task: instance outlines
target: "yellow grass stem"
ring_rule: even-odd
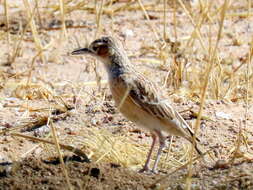
[[[67,33],[65,21],[65,14],[64,1],[63,0],[59,0],[60,11],[61,15],[62,25],[62,32],[65,38],[66,36],[67,38]]]
[[[56,130],[54,126],[53,127],[53,123],[50,121],[50,117],[49,117],[47,125],[51,128],[53,140],[54,140],[55,145],[59,158],[59,159],[61,163],[62,170],[64,174],[68,187],[69,190],[72,190],[73,189],[71,184],[70,181],[67,170],[66,171],[66,167],[63,159],[62,153],[60,149],[59,140],[56,134]]]
[[[34,12],[33,12],[30,4],[28,0],[23,0],[23,2],[27,11],[26,12],[28,18],[31,18],[30,23],[29,21],[31,29],[33,36],[34,41],[37,49],[39,53],[43,51],[43,46],[39,37],[39,36],[36,26],[34,18]],[[42,53],[40,57],[45,64],[45,59]]]
[[[203,86],[202,91],[200,103],[199,113],[195,124],[194,131],[193,141],[191,154],[190,155],[190,160],[189,164],[188,173],[186,181],[186,189],[189,190],[191,189],[191,178],[192,174],[193,156],[193,152],[196,142],[196,135],[198,131],[203,110],[205,102],[206,95],[209,79],[210,74],[212,70],[213,64],[214,66],[216,52],[221,38],[223,27],[224,22],[227,9],[228,8],[229,0],[225,0],[223,6],[222,12],[221,13],[220,20],[219,29],[215,45],[210,54],[209,55],[209,61],[208,65],[209,65],[206,72],[206,75]]]
[[[149,15],[148,15],[146,10],[141,0],[137,0],[139,4],[139,5],[141,8],[144,14],[145,18],[149,21],[150,21]],[[155,36],[156,40],[160,42],[160,37],[159,39],[158,33],[156,29],[151,22],[150,24],[149,22],[149,25],[151,29]]]
[[[103,12],[104,0],[102,0],[100,4],[99,10],[97,11],[96,12],[96,19],[97,29],[95,35],[95,40],[97,38],[101,31],[101,20],[103,19],[101,19]]]
[[[5,17],[6,23],[7,41],[8,45],[7,47],[8,55],[11,55],[9,54],[10,50],[10,43],[11,39],[10,38],[9,23],[9,9],[8,0],[4,0],[4,5]]]
[[[204,44],[202,36],[199,29],[199,26],[197,25],[196,24],[189,12],[182,1],[183,0],[178,0],[179,3],[189,18],[191,22],[194,27],[194,30],[192,34],[192,37],[196,37],[194,36],[196,35],[201,45],[201,46],[205,51],[206,53],[207,51],[207,50]]]
[[[50,141],[44,138],[44,139],[31,136],[26,135],[24,134],[12,132],[13,133],[10,133],[11,136],[15,136],[24,138],[32,141],[37,142],[48,144],[55,145],[55,142]],[[89,162],[88,156],[81,150],[72,146],[59,143],[60,148],[66,150],[70,151],[88,161],[86,162]]]

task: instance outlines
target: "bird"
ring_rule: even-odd
[[[197,141],[200,141],[197,137],[195,143],[193,140],[194,132],[183,118],[170,103],[158,85],[148,79],[135,68],[134,64],[131,63],[121,42],[115,38],[110,36],[105,36],[95,40],[88,46],[74,50],[71,54],[74,55],[80,55],[85,54],[94,57],[103,63],[108,74],[108,81],[112,96],[119,111],[128,119],[139,126],[151,132],[152,142],[151,147],[148,153],[144,166],[139,172],[146,172],[157,173],[157,168],[162,152],[166,145],[166,134],[168,134],[182,137],[195,145],[196,152],[201,155],[202,151],[198,147]],[[150,162],[155,145],[158,140],[159,142],[159,146],[152,169],[150,169]]]

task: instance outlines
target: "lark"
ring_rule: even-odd
[[[114,100],[118,109],[125,117],[139,126],[150,131],[153,141],[143,168],[139,172],[157,172],[157,167],[163,150],[165,146],[166,133],[173,135],[183,137],[193,144],[193,137],[194,133],[187,123],[182,117],[170,104],[158,86],[138,72],[134,66],[130,61],[121,43],[113,37],[103,37],[94,41],[87,47],[76,50],[72,52],[72,55],[88,54],[103,62],[108,74],[110,89]],[[159,141],[159,147],[152,170],[149,167],[153,150],[157,140]],[[194,142],[196,151],[200,154],[202,153]]]

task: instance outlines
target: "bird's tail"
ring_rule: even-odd
[[[196,142],[195,141],[195,146],[194,147],[196,151],[199,155],[203,155],[203,151],[199,148],[199,144]]]
[[[199,144],[200,140],[197,138],[195,138],[195,142],[193,142],[193,136],[191,137],[186,138],[187,140],[193,144],[196,151],[199,155],[202,155],[203,153],[202,149],[201,149]]]

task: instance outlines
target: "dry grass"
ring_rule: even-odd
[[[69,33],[66,21],[72,17],[76,12],[87,12],[95,15],[92,22],[96,24],[96,30],[86,35],[95,38],[105,33],[114,35],[117,31],[106,31],[104,23],[109,18],[113,30],[114,26],[114,19],[122,12],[133,14],[137,11],[144,15],[143,25],[148,25],[155,43],[151,44],[144,44],[141,50],[147,50],[144,54],[148,55],[152,54],[152,60],[147,56],[144,62],[148,61],[162,70],[167,72],[166,76],[161,80],[169,92],[199,103],[199,112],[195,125],[195,129],[197,133],[206,99],[214,99],[232,102],[246,102],[245,113],[245,125],[242,129],[247,128],[248,109],[252,101],[253,89],[252,58],[253,40],[248,41],[237,34],[233,35],[231,31],[224,27],[224,22],[231,22],[234,17],[246,20],[252,15],[250,1],[244,1],[239,8],[236,3],[228,0],[223,2],[214,3],[213,1],[200,0],[191,6],[181,0],[165,1],[154,1],[150,2],[139,0],[120,3],[112,0],[104,1],[62,1],[64,0],[45,2],[36,1],[36,4],[30,4],[28,0],[23,0],[23,6],[20,10],[26,20],[25,27],[19,30],[17,35],[10,33],[13,4],[5,0],[5,20],[7,30],[1,32],[1,40],[7,42],[7,53],[8,57],[5,61],[9,63],[9,67],[15,70],[18,63],[17,57],[22,57],[23,48],[22,44],[29,40],[31,48],[36,48],[36,52],[30,55],[26,69],[21,77],[27,81],[23,90],[22,99],[37,99],[33,93],[28,97],[29,92],[34,92],[33,85],[42,85],[33,83],[31,78],[35,78],[34,70],[40,63],[47,64],[54,51],[53,47],[58,47],[59,39],[61,47],[70,41],[69,36],[76,36],[75,32]],[[141,145],[127,135],[113,135],[106,130],[93,128],[88,130],[86,134],[82,135],[79,145],[83,145],[93,161],[98,162],[103,161],[117,163],[123,166],[136,169],[143,164],[149,145],[145,142]],[[162,158],[161,165],[168,168],[188,167],[187,189],[191,188],[191,169],[194,161],[193,152],[189,147],[184,147],[174,154],[167,149],[170,154]],[[50,31],[43,31],[39,25],[41,17],[48,17],[54,15],[63,23],[59,29],[61,34],[55,38],[50,36]],[[232,40],[235,46],[245,45],[248,50],[239,55],[233,57],[225,52],[220,51],[224,47],[224,40]],[[3,69],[1,76],[1,88],[6,90],[9,79],[20,84],[20,73],[9,73]],[[189,25],[189,31],[186,36],[181,30],[182,22],[177,16],[179,10],[185,16]],[[55,99],[55,92],[44,91],[38,90],[44,100]],[[160,16],[162,23],[162,29],[158,27],[156,23],[152,21],[152,14]],[[61,155],[60,148],[56,135],[52,134],[59,155]],[[173,33],[168,32],[168,23],[171,19],[173,24]],[[101,78],[97,72],[97,65],[95,62],[96,80],[101,82]],[[86,94],[77,95],[73,92],[69,97],[73,98],[86,96]],[[71,190],[67,172],[63,166],[63,172]],[[29,29],[32,34],[32,39],[26,38],[26,33]],[[77,30],[83,27],[82,25],[73,26]],[[78,91],[77,85],[68,85]],[[79,38],[86,38],[81,32]],[[100,94],[106,94],[102,87]],[[86,81],[85,86],[90,85],[90,81]],[[134,56],[138,57],[141,53],[137,52]],[[63,98],[67,98],[62,94],[57,94]],[[142,57],[136,58],[141,63]],[[223,41],[223,47],[220,46],[220,41]],[[18,87],[13,90],[19,91]],[[173,17],[169,17],[171,12]],[[50,40],[45,40],[49,36]],[[102,81],[102,86],[106,81]],[[239,143],[234,146],[239,147]]]

